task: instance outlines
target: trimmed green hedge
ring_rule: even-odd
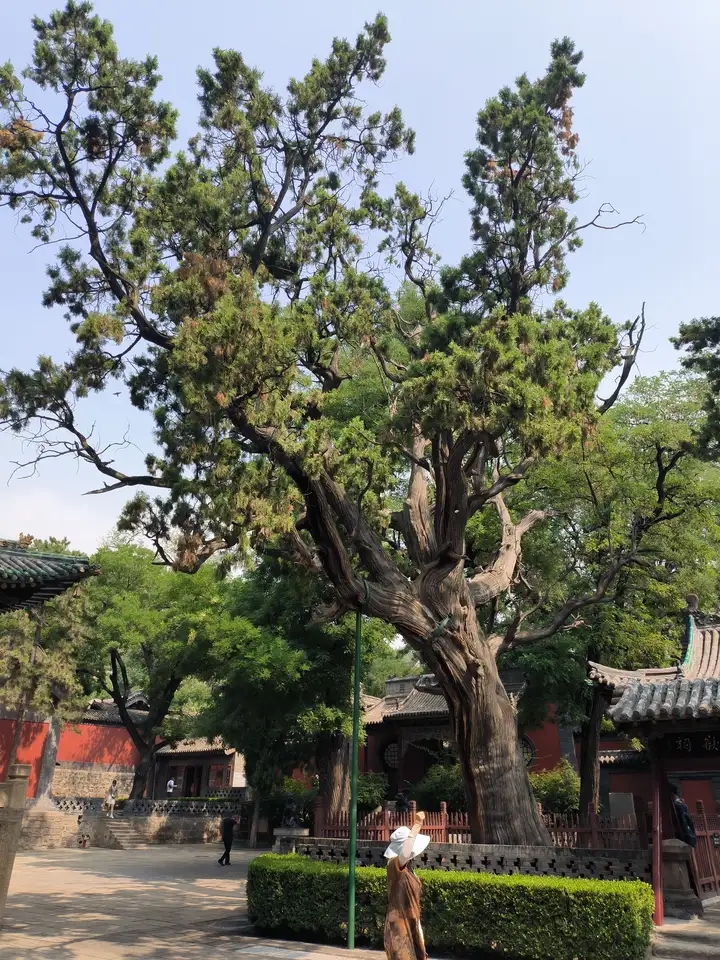
[[[653,895],[650,887],[642,882],[592,880],[432,871],[419,871],[423,883],[422,918],[428,949],[492,957],[499,955],[511,960],[642,960],[646,956],[652,928]],[[268,855],[256,858],[249,866],[248,901],[250,921],[262,931],[295,936],[321,942],[343,942],[347,933],[347,868],[308,860],[299,856]],[[386,871],[365,866],[357,871],[356,936],[372,946],[381,946],[387,898]]]

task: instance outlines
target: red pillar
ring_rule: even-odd
[[[657,742],[651,739],[649,745],[651,764],[653,793],[652,808],[652,881],[655,904],[653,919],[657,927],[664,924],[664,916],[662,854],[663,830],[662,804],[661,799],[663,794],[662,783],[664,774],[662,764],[658,755]]]

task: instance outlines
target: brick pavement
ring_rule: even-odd
[[[249,851],[236,851],[231,868],[218,867],[216,845],[172,845],[139,850],[59,850],[18,854],[11,884],[4,927],[0,933],[0,960],[138,960],[225,960],[325,960],[348,955],[346,950],[260,939],[251,936],[246,916],[246,868],[252,856]],[[378,953],[358,951],[352,956],[358,960],[378,960]]]

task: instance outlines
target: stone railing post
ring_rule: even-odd
[[[20,836],[31,767],[27,765],[15,764],[9,768],[7,781],[0,783],[0,927],[2,924],[8,890]]]

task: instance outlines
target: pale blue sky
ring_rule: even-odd
[[[393,41],[388,50],[388,70],[382,86],[367,95],[375,106],[399,105],[417,133],[417,154],[397,166],[397,175],[415,189],[455,194],[433,239],[445,262],[453,262],[468,249],[468,213],[460,184],[464,151],[473,145],[476,112],[488,96],[526,70],[533,77],[544,71],[552,38],[568,34],[584,49],[587,83],[574,102],[581,157],[589,162],[585,210],[592,214],[601,202],[611,202],[625,218],[643,213],[647,228],[593,234],[571,261],[572,281],[565,297],[576,307],[595,299],[618,321],[634,316],[645,300],[649,327],[639,372],[650,373],[677,365],[677,356],[668,341],[683,320],[720,311],[716,241],[720,210],[718,162],[720,147],[717,100],[720,87],[720,4],[715,0],[584,0],[507,0],[493,4],[443,0],[359,0],[343,4],[326,0],[248,2],[139,0],[97,0],[96,10],[113,21],[121,51],[132,56],[156,53],[164,79],[162,94],[181,110],[181,141],[195,132],[195,67],[208,64],[213,46],[236,47],[280,90],[289,76],[304,73],[312,57],[325,55],[333,35],[353,36],[380,8],[388,15]],[[97,475],[68,461],[43,464],[39,478],[14,482],[0,496],[0,535],[69,536],[75,546],[89,550],[111,529],[126,494],[83,499],[81,493],[97,484]],[[46,257],[5,211],[0,211],[1,367],[31,365],[40,350],[61,358],[69,343],[60,314],[43,310],[40,303]],[[31,52],[30,14],[45,15],[60,4],[46,0],[0,5],[0,58],[24,67]],[[120,438],[129,427],[131,438],[144,445],[147,425],[114,397],[95,400],[85,422],[97,421],[103,441]],[[21,449],[17,440],[0,436],[0,481],[5,482]]]

